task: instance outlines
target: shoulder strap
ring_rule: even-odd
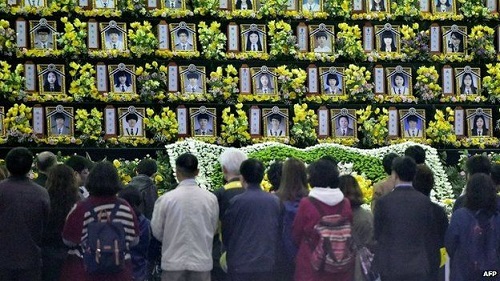
[[[89,199],[85,199],[87,200],[84,203],[84,204],[90,213],[91,216],[96,222],[99,221],[98,217],[95,211],[94,212],[94,207],[91,203]]]
[[[119,209],[121,204],[119,203],[121,202],[115,202],[115,204],[112,210],[111,211],[109,218],[108,216],[108,221],[112,221],[116,216],[117,213]]]

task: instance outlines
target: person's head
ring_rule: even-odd
[[[57,156],[53,153],[49,151],[45,151],[36,155],[36,164],[37,170],[41,173],[47,174],[50,168],[57,164]]]
[[[404,75],[400,73],[397,73],[393,75],[393,85],[396,87],[402,87],[406,86],[406,79]]]
[[[129,85],[128,79],[128,75],[126,71],[125,71],[122,70],[117,72],[116,77],[118,77],[118,81],[119,85]]]
[[[340,128],[344,129],[348,127],[349,123],[349,119],[348,116],[343,115],[338,118],[338,122],[339,128]]]
[[[486,121],[484,116],[479,114],[476,114],[473,120],[473,125],[474,129],[485,129]]]
[[[339,84],[339,78],[337,74],[333,73],[329,73],[327,76],[327,85],[331,87],[337,87]]]
[[[361,206],[364,202],[364,199],[363,194],[358,182],[357,182],[356,178],[351,175],[343,175],[339,177],[339,187],[342,192],[346,198],[348,198],[350,202],[352,207],[357,207]]]
[[[263,75],[260,75],[259,79],[260,87],[258,88],[266,88],[270,87],[270,78],[268,74],[262,74]]]
[[[271,128],[276,129],[278,129],[279,128],[282,121],[282,116],[281,116],[278,114],[273,114],[270,116],[270,120]]]
[[[102,161],[94,165],[88,176],[86,184],[86,188],[91,196],[111,196],[115,195],[122,187],[122,186],[117,170],[111,162],[107,161]]]
[[[176,172],[177,178],[181,181],[185,179],[190,179],[195,178],[198,174],[199,170],[198,169],[198,159],[192,154],[188,153],[184,153],[179,156],[176,160]]]
[[[332,155],[325,155],[323,156],[319,159],[328,161],[332,162],[333,165],[337,166],[338,164],[337,158],[336,160]]]
[[[417,167],[415,176],[413,180],[413,187],[418,191],[427,196],[430,196],[431,190],[433,189],[434,185],[434,176],[433,172],[427,165],[423,164],[418,164]]]
[[[48,71],[50,72],[47,72],[46,80],[49,85],[54,85],[58,86],[59,85],[58,78],[57,74],[53,71]]]
[[[262,162],[256,159],[248,159],[244,161],[243,161],[240,167],[240,172],[243,183],[249,185],[247,184],[256,185],[260,185],[263,179],[265,170],[264,166]]]
[[[181,28],[179,29],[178,29],[176,33],[178,38],[179,38],[179,41],[183,44],[187,43],[188,37],[189,37],[189,33],[187,29]]]
[[[392,164],[394,159],[398,157],[399,157],[399,155],[395,153],[389,153],[385,155],[382,160],[382,165],[386,174],[390,175],[392,172]]]
[[[398,157],[393,160],[392,167],[392,174],[396,181],[405,182],[412,182],[415,176],[416,170],[416,165],[415,161],[411,157],[405,156],[403,157]]]
[[[201,113],[197,115],[197,120],[199,125],[201,129],[203,129],[207,128],[209,119],[209,115],[204,113]]]
[[[416,145],[412,145],[407,148],[404,153],[405,156],[408,156],[414,159],[417,165],[418,164],[424,164],[425,162],[426,157],[426,153],[422,146]]]
[[[310,164],[307,168],[308,180],[311,187],[322,187],[337,188],[339,181],[339,172],[338,167],[330,160],[324,159],[320,159]]]
[[[74,200],[78,195],[78,187],[77,180],[73,172],[72,168],[65,164],[58,164],[50,169],[45,186],[47,189],[50,195],[61,193],[58,195],[70,195]]]
[[[473,74],[467,73],[465,73],[462,77],[462,88],[471,88],[475,87],[474,82],[472,75]]]
[[[315,34],[315,36],[316,42],[318,46],[323,47],[326,45],[328,37],[326,32],[322,31],[320,31]]]
[[[120,34],[121,32],[116,28],[111,28],[107,30],[109,31],[108,32],[109,38],[112,44],[113,43],[117,43],[119,40]]]
[[[188,72],[186,76],[188,80],[190,85],[192,86],[196,86],[198,85],[199,75],[197,73],[193,72]]]
[[[450,42],[453,46],[458,47],[461,43],[463,39],[463,35],[456,31],[452,31],[450,34]]]
[[[409,129],[416,129],[417,127],[417,126],[419,119],[416,115],[410,115],[407,117],[407,121],[408,123]]]
[[[491,162],[489,158],[487,156],[483,155],[475,155],[469,158],[468,158],[465,165],[465,169],[469,177],[477,173],[482,173],[490,175],[491,173]]]
[[[59,128],[63,127],[65,122],[65,118],[66,118],[65,114],[59,112],[54,114],[54,119],[56,123],[56,126]]]
[[[255,44],[259,43],[260,39],[259,37],[259,33],[257,31],[253,30],[248,32],[248,38],[251,44]]]
[[[437,2],[437,6],[445,5],[445,6],[449,7],[450,5],[450,4],[449,0],[438,0]]]
[[[157,163],[154,159],[148,158],[144,158],[146,159],[142,159],[138,164],[136,168],[136,173],[139,174],[145,175],[149,177],[153,176],[157,171]]]
[[[500,191],[500,164],[496,163],[493,163],[491,167],[491,177],[493,181],[497,188],[497,191]]]
[[[381,36],[382,40],[382,44],[386,46],[391,46],[391,48],[395,47],[394,36],[393,32],[389,30],[386,30],[382,32]]]
[[[235,148],[228,148],[219,156],[219,160],[224,176],[224,178],[228,181],[236,177],[240,176],[240,167],[242,162],[248,159],[247,155],[239,149]]]
[[[78,181],[78,185],[80,186],[85,185],[89,175],[91,169],[93,164],[92,161],[82,156],[78,155],[71,155],[65,162],[66,165],[73,169],[73,170],[76,174]]]
[[[124,199],[131,206],[133,210],[136,214],[138,216],[142,213],[139,207],[141,204],[141,194],[139,190],[135,187],[129,184],[122,189],[117,193],[118,197]]]
[[[7,169],[12,176],[17,177],[24,176],[28,174],[31,168],[33,161],[33,155],[30,150],[24,147],[17,147],[10,150],[7,154],[5,160],[6,165]]]
[[[138,119],[138,118],[137,114],[133,113],[130,113],[126,115],[125,119],[128,124],[130,128],[134,128],[136,126]]]
[[[49,41],[49,37],[51,32],[49,28],[45,27],[42,27],[37,29],[36,33],[38,36],[39,40],[43,43],[45,43]]]
[[[289,200],[291,201],[296,200],[307,195],[307,178],[306,167],[303,161],[295,158],[289,158],[283,162],[282,176],[279,189],[277,193],[279,197],[283,202]]]
[[[277,191],[281,183],[282,172],[283,166],[283,162],[281,161],[274,161],[269,167],[267,171],[267,177],[269,181],[271,184],[271,191]]]
[[[490,176],[486,174],[482,173],[477,173],[472,176],[469,180],[466,187],[465,198],[465,207],[473,211],[477,211],[482,209],[492,212],[496,210],[497,201],[496,196],[496,188]]]

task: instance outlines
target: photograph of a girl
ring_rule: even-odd
[[[436,7],[436,12],[440,13],[444,13],[451,12],[452,10],[452,6],[450,2],[450,0],[437,0]]]
[[[58,75],[53,71],[48,71],[44,78],[44,84],[43,86],[44,92],[61,92],[61,86]]]
[[[329,73],[326,77],[325,90],[325,94],[337,95],[342,94],[342,91],[340,87],[341,86],[340,84],[341,82],[338,75],[335,73]]]
[[[393,32],[389,30],[384,30],[380,35],[380,51],[385,52],[397,52],[397,49],[395,40],[395,36]]]
[[[271,75],[264,73],[260,75],[260,76],[258,79],[258,86],[256,92],[258,94],[273,94],[274,92],[274,88],[271,78],[272,80]]]
[[[236,0],[235,5],[235,10],[251,10],[253,9],[253,5],[252,0]]]
[[[391,95],[409,95],[409,94],[408,81],[407,83],[408,78],[407,76],[401,73],[395,73],[392,78]]]
[[[386,12],[385,2],[384,1],[386,0],[372,0],[370,1],[371,5],[371,9],[370,10],[374,12]]]
[[[259,32],[255,30],[252,30],[247,33],[246,47],[245,50],[247,51],[262,52],[263,50],[262,42],[260,36]]]
[[[471,94],[477,94],[477,87],[475,86],[473,77],[471,73],[466,73],[462,75],[462,77],[460,87],[460,94],[470,95]]]
[[[489,130],[487,126],[488,122],[485,116],[481,114],[476,114],[473,120],[471,134],[472,132],[472,136],[489,136]]]

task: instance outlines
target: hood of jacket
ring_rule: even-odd
[[[315,187],[310,191],[309,196],[313,197],[318,200],[330,206],[334,206],[341,202],[344,198],[344,196],[342,192],[341,192],[339,188],[317,187]]]

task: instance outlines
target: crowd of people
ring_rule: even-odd
[[[450,222],[444,208],[429,199],[436,177],[425,163],[425,150],[419,146],[410,146],[403,155],[388,153],[381,161],[388,176],[374,185],[372,208],[365,208],[363,194],[357,181],[352,175],[340,175],[334,155],[323,157],[307,165],[299,159],[290,158],[272,163],[267,171],[263,163],[234,148],[227,148],[219,157],[225,184],[213,192],[200,188],[196,181],[199,170],[197,157],[186,152],[176,159],[174,169],[179,185],[160,196],[152,179],[157,171],[157,162],[152,159],[143,159],[137,166],[136,173],[128,185],[122,186],[116,169],[112,163],[105,161],[94,163],[82,156],[71,156],[63,163],[58,163],[56,155],[47,151],[34,156],[28,149],[21,147],[11,149],[5,159],[5,167],[0,169],[0,211],[0,281],[72,280],[97,281],[191,280],[196,281],[307,281],[336,280],[429,281],[444,280],[441,250],[445,247],[450,259],[451,281],[483,280],[485,272],[499,272],[500,223],[498,189],[500,185],[500,166],[482,155],[471,156],[466,162],[467,182],[462,195],[456,200]],[[109,252],[105,243],[111,228],[116,234]],[[263,190],[261,184],[266,174],[273,187],[270,192]],[[34,161],[39,173],[35,181],[28,178]],[[498,276],[488,275],[490,280],[500,280]]]

